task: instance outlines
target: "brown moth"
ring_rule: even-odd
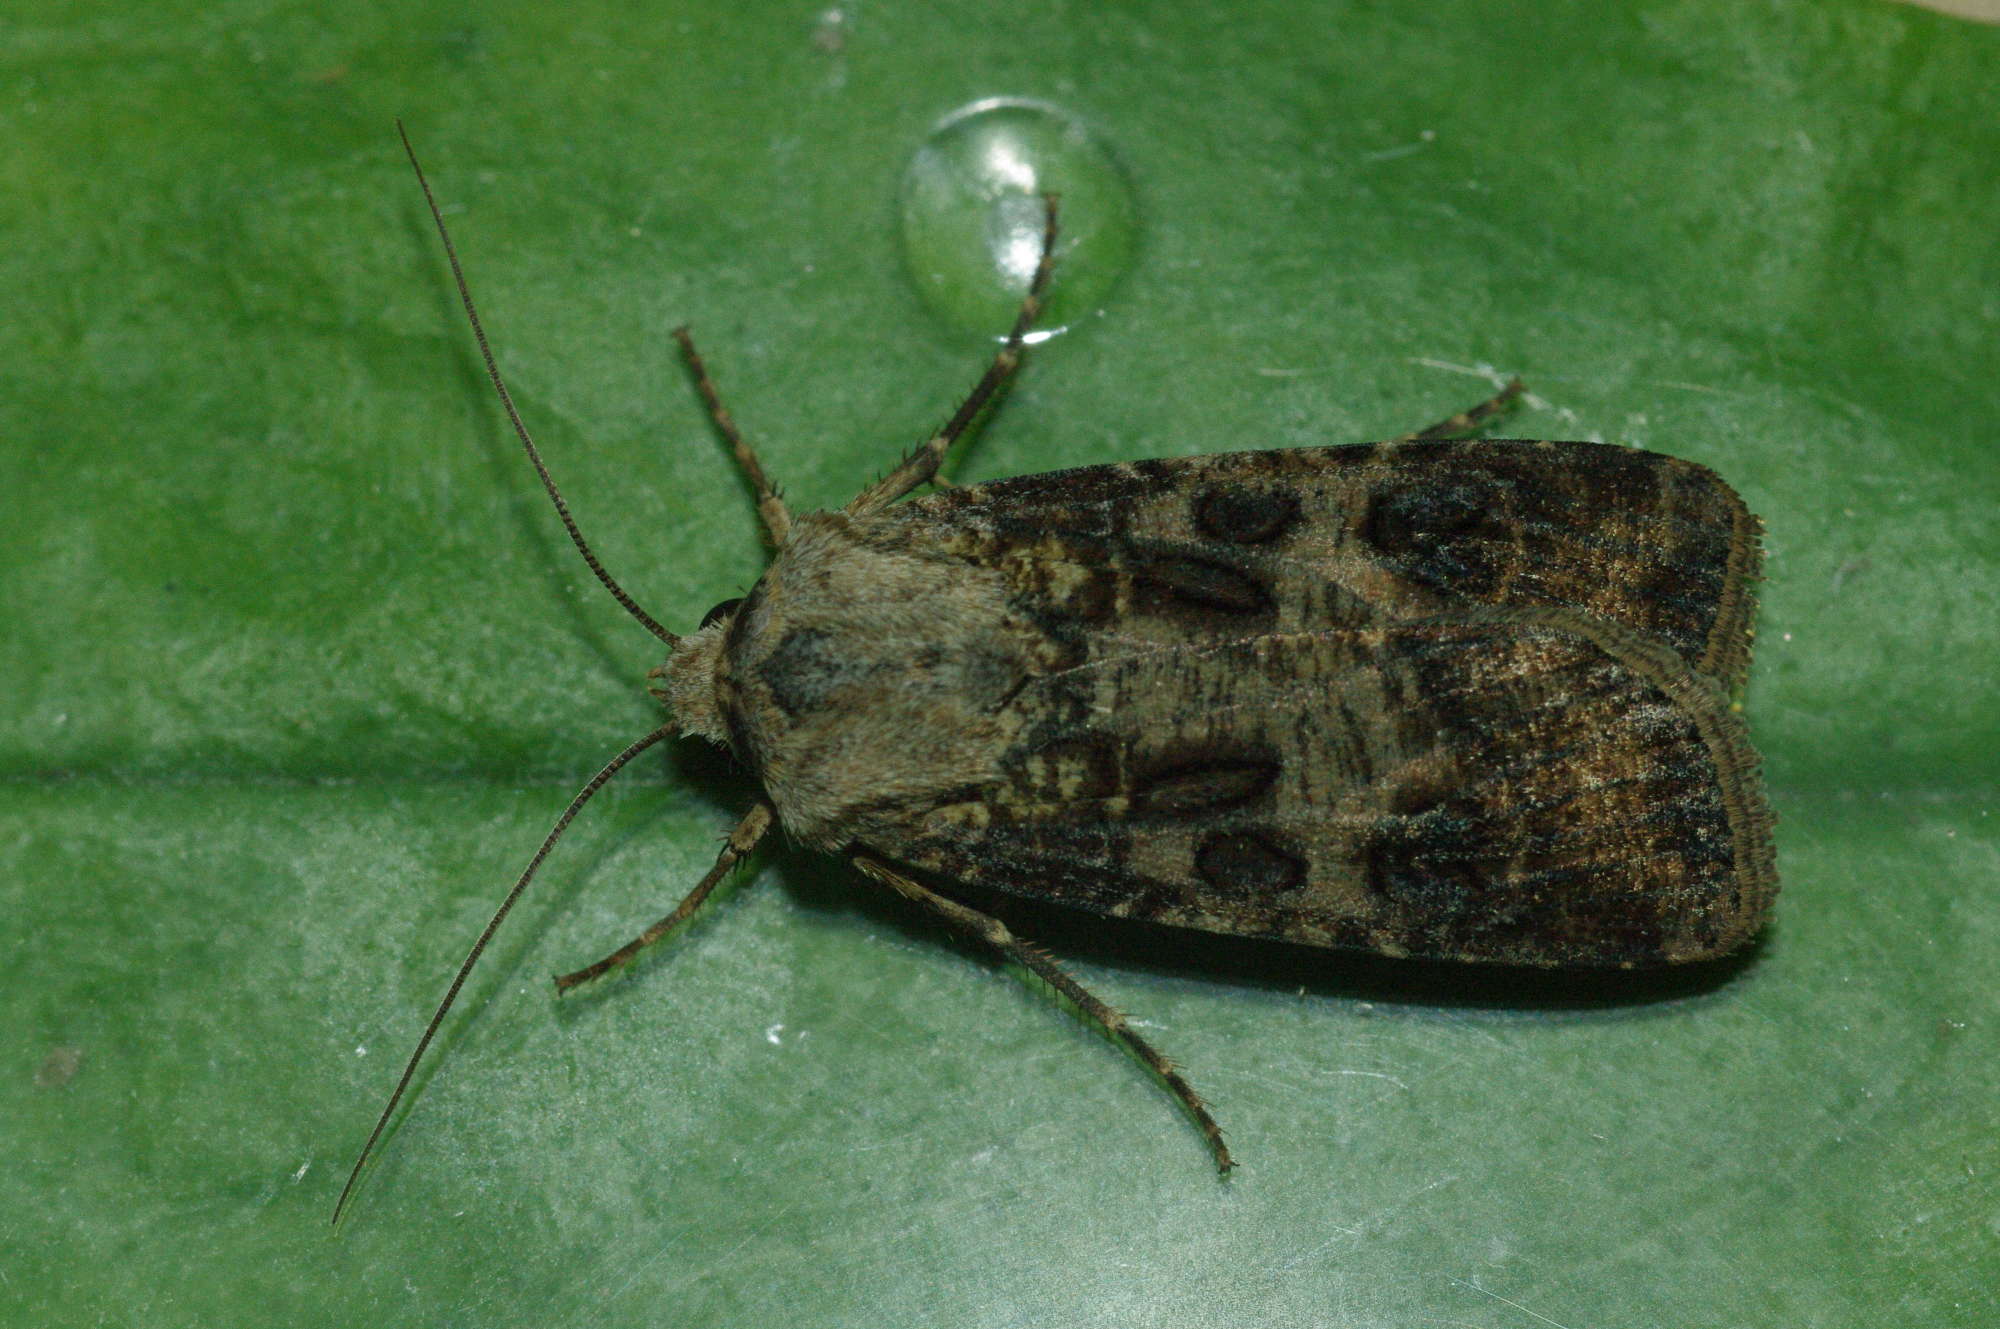
[[[749,596],[717,605],[692,635],[670,634],[629,599],[591,555],[508,400],[434,201],[434,217],[496,390],[575,543],[618,601],[671,648],[652,678],[673,719],[620,753],[572,802],[467,957],[349,1176],[344,1202],[464,978],[565,825],[618,767],[678,729],[724,745],[760,778],[765,795],[734,828],[713,868],[669,915],[613,954],[556,982],[565,990],[620,965],[683,921],[774,825],[928,908],[1048,981],[1158,1073],[1201,1127],[1222,1170],[1234,1165],[1214,1118],[1173,1064],[1039,951],[947,892],[956,881],[1108,915],[1235,935],[1442,960],[1575,968],[1663,966],[1725,955],[1758,932],[1778,887],[1757,760],[1730,699],[1746,681],[1759,554],[1757,518],[1715,473],[1687,461],[1600,443],[1458,441],[1510,406],[1520,386],[1429,429],[1386,443],[1119,463],[948,489],[908,501],[1014,372],[1049,275],[1057,227],[1051,198],[1041,260],[1009,337],[971,394],[937,435],[837,512],[790,513],[726,411],[685,330],[676,333],[712,417],[752,484],[774,556]]]

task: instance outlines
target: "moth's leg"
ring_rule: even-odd
[[[617,950],[583,969],[556,977],[555,982],[560,994],[628,963],[634,956],[678,927],[697,911],[708,896],[738,862],[752,851],[773,823],[773,810],[768,803],[760,802],[730,832],[713,866],[673,911]]]
[[[1235,1166],[1219,1127],[1199,1095],[1172,1062],[1132,1029],[1123,1014],[1099,1000],[1061,969],[1050,957],[1014,936],[1000,920],[938,894],[887,865],[861,854],[852,859],[859,871],[936,912],[955,927],[992,947],[1002,958],[1024,966],[1073,1003],[1088,1018],[1127,1047],[1162,1080],[1186,1108],[1207,1139],[1220,1169],[1226,1173]]]
[[[1499,393],[1480,404],[1421,430],[1391,440],[1398,443],[1447,440],[1470,437],[1481,431],[1493,420],[1511,410],[1524,390],[1524,386],[1520,378],[1513,378]]]
[[[758,459],[721,400],[719,393],[694,345],[689,329],[683,325],[673,333],[716,427],[729,444],[737,462],[753,487],[759,515],[773,547],[783,547],[789,532],[790,514],[767,477]]]
[[[919,485],[934,479],[944,456],[994,398],[1018,368],[1025,337],[1039,315],[1042,298],[1052,267],[1058,227],[1058,200],[1053,194],[1044,196],[1046,209],[1042,251],[1015,321],[1000,351],[975,387],[943,427],[886,476],[857,495],[843,509],[850,516],[865,516],[878,512]]]

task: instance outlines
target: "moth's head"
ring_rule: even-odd
[[[729,733],[717,689],[724,671],[724,646],[728,631],[745,599],[733,598],[718,603],[703,616],[698,631],[678,638],[668,659],[648,673],[649,691],[668,707],[685,734],[696,735],[726,747]]]

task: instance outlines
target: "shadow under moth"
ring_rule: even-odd
[[[562,830],[604,781],[642,751],[680,731],[721,743],[761,781],[763,796],[732,830],[714,866],[671,913],[613,954],[556,982],[564,990],[614,969],[682,923],[774,826],[923,906],[1039,976],[1148,1065],[1185,1106],[1225,1171],[1234,1163],[1212,1114],[1179,1070],[1114,1011],[994,917],[952,897],[955,881],[1117,918],[1400,957],[1558,968],[1638,968],[1710,959],[1744,945],[1764,922],[1778,885],[1756,755],[1732,703],[1746,682],[1760,524],[1730,487],[1704,466],[1618,445],[1465,440],[1511,404],[1519,386],[1438,425],[1391,442],[1117,463],[951,488],[909,500],[1014,373],[1052,268],[1057,210],[1050,198],[1040,261],[1009,336],[970,395],[937,434],[837,511],[791,513],[726,410],[685,329],[676,333],[701,395],[747,478],[774,555],[749,595],[714,606],[693,634],[672,634],[636,605],[591,555],[507,395],[431,192],[410,152],[493,384],[573,541],[618,602],[671,649],[651,678],[672,719],[616,756],[571,802],[466,958],[348,1177],[334,1221],[466,976]]]

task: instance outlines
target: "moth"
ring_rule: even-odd
[[[589,550],[507,394],[428,183],[410,151],[490,377],[573,542],[614,598],[670,648],[649,678],[672,718],[616,756],[571,802],[464,961],[351,1172],[335,1220],[460,986],[559,835],[588,798],[634,756],[679,731],[720,743],[759,777],[764,794],[731,831],[713,867],[668,915],[604,959],[556,980],[564,991],[619,966],[681,924],[774,827],[915,902],[1048,982],[1158,1074],[1199,1127],[1224,1172],[1234,1160],[1208,1107],[1173,1063],[1048,957],[951,891],[960,882],[1117,918],[1389,956],[1565,968],[1649,967],[1709,959],[1739,948],[1760,929],[1778,887],[1758,761],[1732,700],[1745,686],[1760,559],[1759,523],[1734,491],[1705,466],[1595,443],[1463,441],[1512,404],[1519,382],[1472,410],[1392,442],[1118,463],[953,488],[910,499],[1013,375],[1051,274],[1058,222],[1051,197],[1040,260],[1010,332],[971,393],[936,434],[838,511],[792,513],[729,414],[686,329],[675,334],[713,421],[746,475],[774,555],[750,594],[715,605],[692,634],[674,635],[634,603]]]

